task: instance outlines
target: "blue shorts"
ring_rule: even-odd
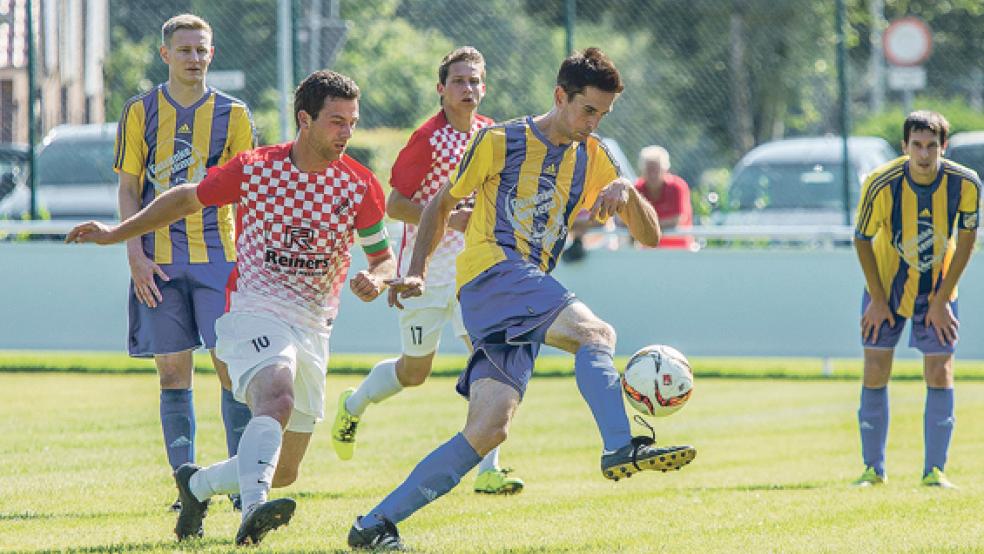
[[[215,320],[225,312],[226,304],[225,290],[229,275],[236,263],[225,261],[200,264],[168,265],[161,267],[171,280],[165,282],[155,275],[155,281],[164,299],[154,308],[148,307],[136,298],[132,281],[129,290],[129,320],[128,353],[134,357],[151,357],[155,355],[175,353],[195,349],[203,345],[211,350],[216,345]]]
[[[946,354],[953,354],[956,344],[945,344],[940,342],[934,329],[925,327],[925,319],[928,309],[929,299],[927,294],[917,295],[915,300],[908,345],[917,349],[925,355]],[[885,349],[894,349],[898,343],[905,326],[906,318],[895,313],[895,327],[890,326],[888,321],[883,322],[878,332],[878,337],[877,341],[861,339],[864,348]],[[865,289],[862,298],[861,311],[862,315],[872,299]],[[957,301],[953,301],[949,304],[956,318],[958,314]]]
[[[463,396],[468,397],[471,383],[482,378],[491,378],[511,386],[523,396],[541,345],[545,342],[547,330],[563,309],[575,301],[575,296],[555,279],[534,265],[522,260],[507,260],[496,264],[462,287],[458,293],[464,325],[475,348],[455,388]]]

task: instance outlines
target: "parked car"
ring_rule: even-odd
[[[37,204],[40,211],[53,219],[114,219],[118,217],[117,198],[117,178],[113,170],[116,123],[68,125],[57,126],[46,135],[37,151],[36,167],[37,175]],[[16,182],[12,191],[5,195],[0,195],[0,217],[20,218],[22,214],[29,212],[30,192],[26,177]]]
[[[5,143],[0,145],[0,201],[12,193],[16,187],[26,182],[29,169],[29,155],[27,146],[22,144]]]
[[[976,171],[980,177],[984,174],[984,131],[977,131],[975,132],[965,132],[957,133],[951,136],[948,141],[945,157],[970,168]]]
[[[763,144],[748,152],[734,167],[725,204],[711,216],[716,223],[732,225],[836,225],[845,223],[842,156],[842,141],[839,136],[784,139]],[[850,209],[852,218],[859,198],[861,184],[868,172],[898,156],[885,139],[873,137],[850,137],[848,143],[850,166],[848,178]]]

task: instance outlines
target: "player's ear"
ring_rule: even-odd
[[[308,128],[310,126],[311,118],[309,114],[303,110],[298,111],[298,124],[299,128],[304,129]]]
[[[165,64],[169,64],[169,53],[166,44],[162,44],[159,48],[159,53],[162,60]]]
[[[554,97],[555,105],[559,107],[563,106],[566,101],[567,97],[566,93],[563,88],[559,85],[555,86]]]
[[[436,91],[438,95],[443,97],[446,88],[444,84],[439,82],[436,85]]]

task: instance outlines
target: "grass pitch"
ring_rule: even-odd
[[[855,417],[859,384],[849,381],[699,379],[692,402],[678,414],[655,422],[659,443],[692,443],[699,449],[696,461],[681,471],[665,474],[646,472],[616,483],[602,479],[599,467],[600,439],[572,378],[538,379],[532,382],[501,456],[528,483],[519,496],[498,498],[471,493],[473,473],[458,488],[399,526],[409,546],[421,552],[888,552],[980,551],[984,542],[984,439],[984,382],[960,382],[957,391],[957,426],[947,472],[960,491],[931,490],[918,486],[922,462],[923,385],[909,380],[891,384],[892,423],[888,455],[889,484],[874,490],[856,490],[847,485],[862,471]],[[207,538],[178,545],[173,539],[174,516],[165,510],[175,496],[160,439],[156,377],[144,374],[0,373],[0,551],[161,552],[187,551],[230,552],[239,517],[224,498],[216,501],[206,521]],[[344,463],[334,457],[326,424],[317,429],[297,484],[273,493],[298,499],[298,511],[289,527],[269,534],[259,551],[330,552],[345,550],[345,536],[356,514],[364,513],[399,483],[421,457],[460,428],[467,405],[453,393],[453,379],[438,378],[369,409],[361,429],[355,459]],[[216,379],[210,375],[197,375],[198,461],[208,463],[225,456]],[[329,376],[328,412],[333,413],[338,392],[357,383],[358,376]]]

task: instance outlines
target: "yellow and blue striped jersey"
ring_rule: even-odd
[[[240,152],[255,147],[254,130],[250,112],[244,102],[219,91],[210,88],[201,99],[191,106],[183,107],[170,97],[166,84],[162,84],[149,91],[130,99],[125,106],[118,126],[114,170],[139,176],[142,185],[140,205],[144,206],[171,187],[188,182],[201,182],[209,168],[223,164]],[[158,264],[185,263],[197,264],[219,261],[235,261],[235,206],[208,207],[170,225],[142,237],[144,252]]]
[[[858,209],[855,237],[861,240],[872,240],[880,279],[888,298],[889,307],[902,317],[911,317],[916,297],[938,289],[948,268],[955,246],[955,230],[973,230],[977,229],[981,182],[975,171],[943,158],[936,178],[929,184],[916,183],[909,174],[909,156],[903,156],[878,168],[866,179]]]
[[[552,270],[563,247],[570,224],[581,210],[591,207],[604,187],[619,176],[618,167],[598,137],[590,136],[586,142],[554,145],[537,128],[530,116],[481,129],[474,136],[451,179],[450,195],[460,199],[476,193],[475,207],[465,233],[465,247],[457,259],[457,282],[459,288],[488,268],[505,259],[523,259],[535,264],[545,273]]]

